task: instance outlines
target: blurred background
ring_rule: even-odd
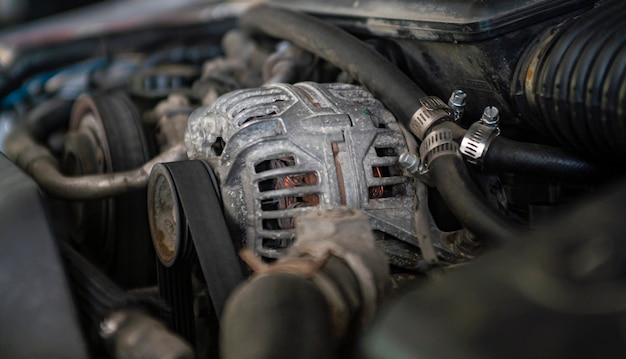
[[[28,0],[0,0],[0,28],[5,28],[12,25],[29,21],[54,14],[60,12],[100,2],[104,2],[105,0]]]

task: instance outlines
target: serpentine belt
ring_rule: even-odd
[[[226,222],[224,218],[215,176],[207,163],[197,160],[166,163],[162,164],[167,169],[173,180],[178,197],[182,216],[186,220],[187,231],[181,231],[191,238],[207,285],[215,313],[219,319],[227,298],[237,285],[243,281],[244,277],[241,264],[237,255],[236,248],[230,236]],[[183,239],[188,241],[189,237]]]

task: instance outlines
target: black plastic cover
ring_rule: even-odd
[[[359,18],[368,30],[379,35],[388,35],[433,40],[466,41],[483,39],[519,29],[553,17],[591,7],[597,0],[448,0],[390,0],[386,1],[366,0],[269,0],[270,3],[319,15],[336,17]]]

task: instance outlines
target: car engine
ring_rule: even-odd
[[[623,357],[626,351],[623,323],[626,314],[624,216],[626,192],[621,165],[626,157],[626,37],[621,33],[626,4],[619,0],[531,0],[269,1],[106,1],[0,31],[0,275],[0,357],[13,358],[539,358]]]

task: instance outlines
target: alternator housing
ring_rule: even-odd
[[[365,211],[371,219],[372,226],[382,237],[415,243],[413,212],[416,206],[414,181],[398,164],[398,156],[408,149],[397,120],[370,93],[359,87],[346,84],[299,83],[295,85],[275,84],[260,88],[234,91],[221,97],[211,106],[199,109],[191,115],[185,137],[189,158],[207,159],[218,173],[227,218],[241,230],[246,245],[263,257],[276,258],[290,245],[294,237],[294,218],[317,208],[345,205]]]

